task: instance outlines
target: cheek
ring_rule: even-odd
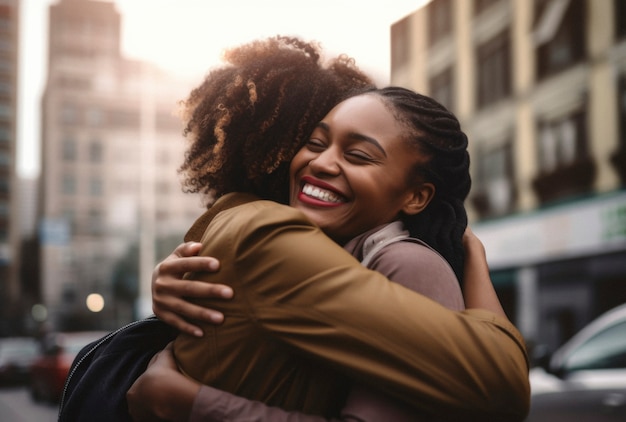
[[[302,169],[310,159],[307,158],[307,152],[303,150],[300,150],[293,158],[290,165],[290,174],[293,175]]]
[[[368,179],[366,183],[362,184],[360,190],[362,199],[368,202],[372,208],[377,210],[381,214],[394,214],[397,210],[399,201],[400,203],[406,192],[407,185],[404,183],[399,183],[396,181],[404,175],[384,173],[379,174],[375,177]]]

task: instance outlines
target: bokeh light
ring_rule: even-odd
[[[102,296],[102,295],[96,293],[92,293],[87,296],[86,303],[87,308],[92,312],[96,313],[102,311],[104,307],[105,302],[103,297]]]

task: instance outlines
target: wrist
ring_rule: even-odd
[[[184,382],[182,379],[170,385],[174,388],[169,388],[170,391],[167,391],[167,395],[163,401],[162,415],[163,419],[175,422],[186,422],[189,420],[194,401],[200,388],[200,385],[185,377]]]
[[[463,240],[463,244],[465,251],[466,256],[486,257],[486,253],[483,242],[475,236],[464,236]]]

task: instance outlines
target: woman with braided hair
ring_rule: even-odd
[[[455,273],[462,275],[463,259],[452,259],[455,250],[461,250],[466,218],[462,203],[469,189],[467,141],[453,115],[432,100],[400,88],[375,89],[342,101],[308,130],[311,135],[294,144],[304,145],[292,158],[284,148],[242,159],[232,151],[245,152],[246,141],[276,143],[295,126],[304,127],[293,113],[285,121],[282,107],[274,107],[266,114],[258,106],[264,75],[251,79],[235,79],[234,89],[247,88],[253,103],[236,109],[248,118],[235,122],[230,110],[220,106],[197,113],[202,94],[186,103],[191,107],[186,131],[194,140],[184,166],[189,187],[218,199],[189,231],[186,241],[202,241],[201,255],[220,259],[219,272],[208,273],[205,260],[176,267],[196,271],[187,277],[218,285],[230,285],[237,293],[231,301],[197,300],[195,304],[216,308],[228,316],[221,326],[197,321],[205,334],[203,339],[182,333],[172,347],[179,368],[190,377],[249,399],[327,418],[338,416],[354,381],[357,400],[345,406],[353,416],[365,419],[378,415],[385,405],[372,412],[357,401],[369,392],[359,393],[360,384],[383,392],[391,399],[389,407],[410,406],[407,418],[439,416],[450,420],[492,417],[522,420],[528,407],[527,369],[523,341],[513,326],[498,313],[474,310],[455,313],[363,267],[348,252],[379,270],[457,311],[464,307]],[[182,420],[202,414],[194,400],[201,387],[187,378],[185,398],[177,402],[174,395],[160,396],[151,411],[165,419]],[[130,411],[140,420],[146,401],[140,384],[129,391]],[[438,246],[453,267],[421,241],[390,242],[410,239],[401,222],[412,232],[419,230]],[[290,188],[282,191],[275,172],[290,160]],[[439,179],[456,174],[468,174],[463,186],[447,185]],[[484,256],[481,264],[469,270],[485,279]],[[269,123],[256,127],[248,121],[260,121],[256,115],[270,116]],[[422,224],[437,224],[448,232],[423,230]],[[202,297],[194,284],[181,296]],[[305,93],[293,87],[300,102],[312,105]],[[424,219],[416,217],[433,203],[437,208]],[[281,191],[292,207],[259,198],[281,201]],[[213,177],[223,177],[224,184],[210,185]],[[424,111],[422,119],[414,116],[420,108]],[[438,188],[444,192],[440,201],[436,200]],[[182,312],[179,303],[168,310]],[[278,416],[262,413],[273,421]],[[279,98],[288,91],[278,90]],[[190,325],[180,325],[188,332]]]

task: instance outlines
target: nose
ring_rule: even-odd
[[[322,174],[335,175],[340,172],[339,158],[336,151],[334,151],[334,148],[329,148],[320,153],[315,157],[311,160],[310,160],[308,164],[311,170],[315,174]]]

